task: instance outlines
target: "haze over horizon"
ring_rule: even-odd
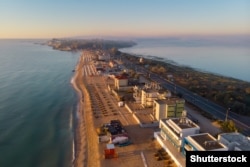
[[[191,0],[187,1],[183,0],[171,1],[160,0],[156,1],[152,1],[128,0],[124,1],[110,0],[106,1],[96,0],[72,1],[62,0],[53,1],[45,0],[41,1],[24,0],[16,1],[2,0],[0,3],[0,18],[1,22],[0,31],[0,38],[4,39],[9,38],[49,38],[82,37],[155,37],[180,36],[250,36],[250,1],[246,0],[218,0],[203,1]]]

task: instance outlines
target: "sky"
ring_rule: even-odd
[[[0,38],[57,38],[83,36],[90,36],[103,37],[107,36],[128,37],[152,37],[175,36],[201,35],[205,36],[216,35],[250,35],[250,0],[156,0],[0,0]]]

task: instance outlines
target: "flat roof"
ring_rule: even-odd
[[[116,79],[120,80],[124,79],[128,79],[127,76],[115,76]]]
[[[172,118],[171,120],[182,129],[192,128],[197,127],[197,125],[189,119],[187,118]]]
[[[188,136],[191,138],[197,143],[201,146],[206,150],[212,150],[216,149],[225,148],[224,145],[223,145],[214,138],[214,137],[207,133],[203,133],[205,134],[199,134],[191,136]]]
[[[185,100],[180,98],[170,98],[168,99],[162,99],[154,100],[158,103],[161,104],[166,104],[171,105],[172,104],[176,104],[176,102],[185,102]]]
[[[107,149],[114,149],[115,148],[114,144],[108,144],[106,145]]]
[[[146,92],[147,93],[158,93],[159,90],[155,89],[143,89],[142,91]]]
[[[250,141],[247,137],[240,133],[224,133],[219,135],[228,141],[228,142],[233,143],[231,142],[235,142],[237,143],[237,147],[238,147],[243,151],[250,151]]]

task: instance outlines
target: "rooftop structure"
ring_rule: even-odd
[[[178,127],[178,128],[182,129],[193,128],[199,126],[197,125],[190,120],[191,119],[185,118],[173,118],[175,119],[171,119]]]
[[[208,133],[201,133],[203,134],[198,134],[192,135],[185,137],[183,144],[183,153],[186,154],[186,151],[226,151],[228,150],[227,146],[226,146],[219,141],[214,138],[213,136]]]
[[[133,92],[133,98],[135,99],[135,103],[141,103],[141,91],[142,89],[138,86],[134,86],[133,89],[134,94]]]
[[[243,135],[244,134],[238,133],[223,133],[218,136],[218,140],[228,147],[229,150],[232,151],[250,151],[250,139]]]

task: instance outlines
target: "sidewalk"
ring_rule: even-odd
[[[196,124],[199,126],[200,126],[200,130],[201,132],[205,132],[205,133],[207,132],[214,136],[219,133],[221,132],[220,128],[215,126],[212,122],[212,121],[202,115],[198,111],[194,110],[186,105],[185,108],[185,109],[191,116],[199,121],[200,122]]]

